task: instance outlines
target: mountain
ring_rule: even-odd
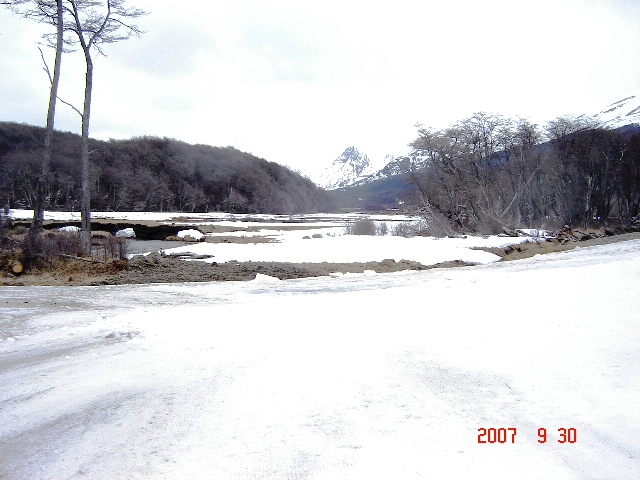
[[[349,147],[324,170],[310,176],[315,183],[331,191],[338,204],[342,207],[374,210],[393,208],[414,203],[419,196],[415,187],[406,174],[412,170],[424,168],[424,159],[416,156],[409,151],[405,154],[396,156],[388,155],[380,162],[374,162],[365,154],[359,151],[355,146]],[[603,127],[614,129],[631,129],[629,135],[635,133],[640,123],[640,95],[632,95],[611,104],[596,114],[582,115],[590,121],[594,120]]]
[[[316,184],[328,190],[333,190],[346,187],[364,179],[378,171],[382,166],[374,164],[367,155],[361,152],[354,146],[350,146],[325,169],[312,176],[312,178]]]
[[[397,175],[401,175],[410,171],[411,165],[415,166],[420,164],[420,158],[412,158],[410,152],[406,155],[394,156],[386,155],[382,168],[376,170],[369,168],[356,176],[340,175],[340,171],[334,170],[331,186],[324,187],[332,190],[340,188],[355,187],[374,182]],[[601,111],[593,115],[583,115],[595,120],[604,128],[616,129],[632,125],[640,125],[640,95],[631,95],[608,106]],[[349,148],[343,154],[344,158]],[[341,157],[333,162],[335,163],[339,161]]]
[[[602,111],[593,116],[602,124],[601,125],[607,128],[618,128],[633,124],[640,124],[640,95],[633,95],[613,103]]]

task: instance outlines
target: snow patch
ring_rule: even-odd
[[[134,228],[124,228],[126,229],[118,230],[115,235],[115,236],[121,238],[136,238],[136,235],[133,229]]]
[[[279,278],[259,273],[257,273],[255,279],[253,280],[254,282],[267,283],[278,283],[282,281]]]
[[[192,229],[188,229],[186,230],[182,230],[178,232],[176,236],[183,239],[189,239],[186,237],[192,237],[190,238],[197,241],[201,241],[205,236],[203,233],[198,230]]]

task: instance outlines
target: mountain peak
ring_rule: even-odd
[[[329,190],[341,188],[352,184],[366,176],[372,174],[374,169],[369,157],[365,154],[359,151],[357,147],[353,146],[349,146],[344,150],[342,154],[335,159],[328,168],[321,173],[317,179],[316,183]]]
[[[332,165],[339,164],[346,164],[350,166],[357,175],[360,175],[362,171],[368,167],[370,163],[369,159],[367,155],[362,153],[354,146],[349,146],[351,147],[346,148],[342,154],[333,161]]]
[[[595,115],[595,118],[604,126],[610,128],[616,128],[632,124],[636,124],[640,123],[640,95],[632,95],[621,100],[614,102],[603,110]]]

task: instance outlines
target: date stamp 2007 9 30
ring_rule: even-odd
[[[478,443],[482,444],[509,443],[515,443],[517,432],[517,428],[478,428]],[[577,430],[574,428],[558,428],[557,443],[577,443]],[[537,433],[538,437],[538,443],[542,444],[546,443],[549,437],[546,428],[539,428]]]

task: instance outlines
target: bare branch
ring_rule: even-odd
[[[58,96],[57,99],[61,101],[63,103],[71,108],[82,117],[82,112],[76,107],[72,104],[62,99]]]
[[[42,49],[39,46],[38,49],[40,52],[41,58],[43,62],[44,66],[43,69],[47,74],[50,81],[50,84],[53,84],[53,78],[51,74],[50,70],[44,56]]]
[[[43,50],[39,47],[38,48],[44,65],[43,69],[47,74],[51,84],[53,84],[53,78],[51,72],[47,63],[44,56]],[[77,113],[82,117],[82,112],[76,107],[72,104],[64,100],[58,96],[56,96],[57,99],[74,110]]]

